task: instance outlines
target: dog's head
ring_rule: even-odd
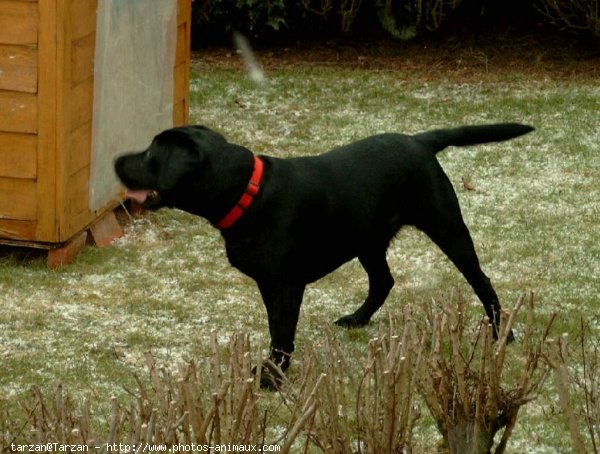
[[[165,206],[185,209],[187,194],[193,193],[192,188],[202,177],[203,161],[207,160],[207,150],[220,149],[227,143],[223,136],[203,126],[186,126],[167,130],[157,135],[147,149],[143,151],[125,154],[117,158],[114,165],[117,176],[127,188],[127,197],[136,201],[146,208],[154,210]]]

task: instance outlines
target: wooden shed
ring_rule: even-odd
[[[98,36],[107,19],[100,18],[99,9],[109,5],[110,0],[0,0],[0,243],[52,248],[71,240],[115,208],[119,202],[119,190],[115,190],[103,201],[92,203],[91,181],[94,173],[94,152],[94,139],[99,100],[106,96],[98,85]],[[172,56],[158,63],[166,66],[173,78],[160,89],[166,93],[172,113],[172,126],[188,122],[189,94],[191,0],[160,0],[174,3],[176,17],[172,22],[174,27],[175,47],[171,49]],[[158,0],[114,0],[115,8],[122,8],[129,3],[155,5]],[[159,40],[167,26],[151,28]],[[104,81],[110,81],[113,66],[104,70]],[[103,38],[109,44],[115,37],[106,31]],[[135,40],[141,35],[135,30],[130,30]],[[130,89],[123,85],[120,89],[125,95]],[[129,101],[128,110],[137,103]],[[115,18],[125,13],[117,11]],[[131,115],[141,116],[132,110]]]

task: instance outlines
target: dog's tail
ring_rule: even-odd
[[[413,137],[420,142],[427,145],[435,154],[449,146],[464,146],[503,141],[511,139],[525,134],[535,130],[532,126],[515,123],[502,123],[498,124],[471,126],[466,126],[450,129],[442,129],[430,131],[414,135]]]

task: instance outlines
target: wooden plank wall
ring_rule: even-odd
[[[69,0],[69,12],[66,45],[66,54],[70,56],[70,69],[65,71],[66,87],[71,91],[68,117],[70,118],[66,143],[65,170],[66,183],[62,189],[65,199],[62,205],[63,214],[60,229],[61,240],[66,240],[95,220],[97,216],[117,205],[117,200],[96,214],[89,210],[89,182],[91,167],[92,121],[93,109],[94,83],[93,75],[96,28],[96,15],[98,0]],[[187,123],[189,116],[189,86],[191,19],[191,0],[178,0],[178,34],[174,73],[174,110],[173,117],[174,124],[179,125]]]
[[[37,195],[37,226],[35,234],[35,241],[40,242],[54,243],[58,241],[58,222],[60,215],[56,207],[56,191],[62,177],[57,150],[61,150],[64,145],[62,126],[62,118],[64,114],[63,101],[65,95],[62,85],[62,69],[64,62],[64,0],[39,0],[38,66],[38,161]]]
[[[90,212],[88,183],[90,177],[92,130],[97,0],[0,0],[0,239],[54,243],[66,241],[89,225],[100,215],[117,204],[117,200],[100,213]],[[187,124],[189,117],[190,38],[191,30],[191,0],[177,0],[179,9],[177,49],[174,70],[174,125]]]
[[[68,112],[65,127],[66,131],[64,161],[64,185],[59,193],[63,194],[60,205],[61,212],[60,235],[61,240],[66,240],[83,229],[95,219],[96,214],[89,211],[89,193],[88,184],[90,176],[94,85],[94,60],[96,40],[96,16],[98,0],[68,0],[66,21],[69,26],[66,30],[66,54],[70,62],[65,68],[65,87],[70,94],[66,100]]]
[[[189,91],[190,77],[191,55],[191,0],[178,0],[178,29],[177,48],[175,61],[174,78],[174,98],[173,121],[176,126],[187,124],[189,121],[189,104],[190,98]]]
[[[37,103],[38,81],[38,1],[0,0],[0,236],[17,240],[29,240],[34,238],[37,224],[37,203],[36,182],[38,173],[37,158],[38,107]]]

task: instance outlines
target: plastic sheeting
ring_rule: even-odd
[[[114,158],[124,152],[145,149],[156,133],[173,126],[173,77],[177,39],[177,0],[103,0],[98,3],[95,66],[93,135],[90,183],[90,210],[99,211],[118,196],[120,189],[113,167]]]

